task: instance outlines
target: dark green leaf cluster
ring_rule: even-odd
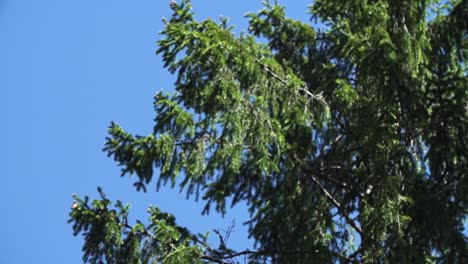
[[[266,2],[263,11],[246,15],[250,24],[248,34],[235,35],[224,18],[219,24],[211,20],[195,21],[190,1],[184,0],[179,4],[172,2],[173,16],[167,22],[157,49],[169,71],[177,76],[174,94],[157,93],[154,105],[156,114],[153,132],[147,136],[133,136],[115,123],[110,126],[105,151],[118,162],[124,175],[137,175],[136,188],[145,190],[155,177],[157,187],[170,181],[172,188],[178,183],[188,196],[202,197],[206,202],[205,213],[212,207],[224,214],[229,203],[247,202],[251,215],[250,234],[256,241],[257,250],[234,252],[223,246],[215,250],[208,246],[205,239],[198,240],[158,213],[156,219],[165,219],[164,225],[138,229],[156,235],[154,247],[138,244],[132,249],[120,233],[129,235],[118,225],[128,210],[117,204],[118,212],[106,209],[109,201],[104,198],[88,209],[83,201],[72,211],[75,233],[85,232],[85,261],[111,261],[121,250],[135,252],[134,259],[145,259],[136,255],[151,251],[156,262],[170,262],[167,256],[179,256],[179,264],[186,260],[224,263],[246,254],[254,262],[269,261],[276,263],[468,263],[468,240],[463,226],[467,215],[468,130],[467,26],[468,1],[452,1],[441,13],[443,6],[436,1],[424,0],[412,1],[316,0],[310,7],[311,17],[323,24],[323,28],[315,29],[306,23],[287,18],[283,7]],[[266,39],[266,44],[258,43],[257,38]]]

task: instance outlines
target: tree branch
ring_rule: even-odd
[[[271,70],[268,66],[263,63],[258,59],[255,59],[255,60],[263,69],[263,70],[286,86],[287,85],[289,84],[277,74]],[[317,94],[315,94],[311,93],[307,87],[299,87],[298,89],[303,92],[305,93],[311,98],[318,101],[323,104],[323,105],[328,107],[328,105],[326,101],[324,99],[321,93]]]
[[[347,184],[336,179],[328,175],[326,175],[322,173],[316,176],[321,179],[329,182],[336,185],[340,188],[344,190],[351,191],[349,192],[355,191],[355,193],[361,198],[365,197],[364,196],[363,194],[358,191],[356,191],[352,187]]]
[[[265,252],[261,251],[244,250],[244,251],[239,252],[222,256],[221,256],[217,258],[212,256],[204,255],[200,258],[211,261],[221,264],[225,264],[229,263],[223,260],[228,259],[230,259],[244,255],[265,255]],[[334,252],[332,252],[332,254],[349,262],[350,263],[360,263],[351,257],[345,256],[341,254]],[[287,254],[299,254],[310,253],[310,251],[301,250],[298,250],[294,251],[284,252]]]
[[[340,204],[325,188],[314,175],[310,174],[309,176],[312,181],[316,184],[325,195],[330,202],[332,202],[338,210],[343,217],[347,220],[348,224],[352,227],[359,233],[361,237],[363,236],[363,232],[361,228],[358,226],[356,224],[351,218],[344,210],[341,206]]]
[[[229,263],[224,260],[229,259],[230,259],[245,255],[261,255],[265,254],[261,251],[243,250],[245,251],[242,251],[230,254],[226,254],[215,257],[215,256],[206,255],[202,255],[201,258],[207,260],[217,263],[221,264],[225,264]]]

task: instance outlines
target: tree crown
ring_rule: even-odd
[[[117,201],[113,210],[109,201],[99,189],[101,198],[91,203],[78,197],[70,215],[75,234],[85,234],[84,260],[91,263],[206,263],[226,263],[241,255],[248,255],[251,262],[308,263],[313,259],[325,263],[377,263],[390,262],[419,263],[467,263],[467,239],[463,231],[468,189],[467,178],[467,120],[468,94],[466,73],[468,1],[453,1],[444,6],[434,1],[342,1],[316,0],[310,7],[311,16],[325,26],[317,28],[285,16],[284,7],[266,1],[264,10],[246,15],[250,25],[247,33],[234,35],[226,19],[195,21],[189,1],[171,2],[173,14],[163,31],[157,50],[169,71],[177,76],[174,94],[159,93],[154,97],[155,121],[153,133],[147,136],[133,136],[115,123],[111,124],[104,150],[121,165],[123,175],[137,175],[136,189],[145,191],[154,178],[156,185],[179,183],[189,196],[201,197],[206,203],[205,214],[213,208],[224,215],[227,207],[245,200],[251,213],[250,234],[256,241],[256,249],[236,253],[221,241],[218,247],[208,245],[206,236],[196,235],[176,224],[174,217],[151,207],[148,225],[138,222],[132,226],[127,223],[128,207]]]

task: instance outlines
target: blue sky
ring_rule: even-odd
[[[171,91],[174,77],[162,68],[161,58],[155,55],[156,42],[160,37],[157,33],[164,28],[160,18],[170,16],[169,0],[142,0],[136,1],[106,0],[76,0],[72,1],[54,0],[0,0],[0,107],[2,150],[0,154],[2,181],[0,188],[0,249],[0,263],[10,264],[23,263],[82,263],[82,237],[73,237],[71,225],[67,223],[72,193],[97,197],[96,187],[101,186],[111,200],[119,199],[132,205],[131,215],[137,218],[145,218],[147,205],[152,204],[176,215],[179,223],[187,226],[196,232],[203,232],[214,228],[225,229],[233,219],[237,222],[229,244],[238,249],[244,249],[252,245],[242,224],[248,217],[244,207],[235,207],[222,220],[219,215],[201,216],[203,204],[188,200],[176,190],[164,188],[159,192],[137,193],[132,186],[134,179],[120,178],[120,169],[102,150],[107,128],[111,121],[115,121],[132,133],[147,135],[152,130],[153,120],[152,96],[159,90]],[[245,12],[261,10],[261,1],[246,1],[193,0],[193,5],[198,18],[226,16],[231,18],[231,23],[238,25],[236,31],[246,27]],[[304,20],[308,19],[306,6],[311,1],[283,0],[289,15]]]

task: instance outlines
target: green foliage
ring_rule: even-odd
[[[83,249],[84,253],[83,260],[90,263],[132,263],[196,263],[196,259],[203,255],[199,246],[192,245],[196,238],[186,229],[176,225],[174,216],[162,212],[156,207],[149,207],[147,211],[150,215],[147,227],[139,221],[131,227],[128,223],[129,205],[123,205],[119,200],[115,204],[115,209],[110,209],[111,202],[99,188],[100,199],[93,200],[90,204],[87,196],[84,200],[74,194],[75,201],[70,214],[75,236],[82,231],[86,237]]]
[[[467,237],[463,225],[467,216],[468,170],[467,152],[468,86],[466,65],[468,1],[458,1],[443,5],[435,1],[342,1],[316,0],[310,7],[311,17],[325,25],[322,29],[285,17],[284,7],[266,2],[264,10],[246,15],[250,23],[248,34],[235,35],[224,18],[219,24],[211,20],[195,21],[190,1],[184,0],[179,4],[171,2],[173,14],[162,33],[158,51],[169,71],[177,76],[174,94],[157,93],[154,105],[156,114],[153,132],[147,136],[133,136],[115,123],[111,124],[104,150],[121,165],[123,175],[137,175],[136,189],[145,191],[153,180],[158,187],[169,182],[173,188],[178,181],[188,196],[202,197],[206,201],[205,214],[213,208],[224,215],[230,201],[232,206],[245,200],[251,213],[250,234],[256,242],[256,250],[233,252],[221,240],[217,250],[206,243],[206,236],[194,235],[176,224],[172,216],[150,207],[149,225],[138,222],[133,226],[127,225],[128,207],[117,202],[114,209],[109,209],[110,203],[100,190],[101,200],[79,200],[71,213],[75,234],[84,233],[84,261],[92,263],[228,263],[237,256],[248,255],[251,263],[310,263],[311,259],[323,263],[466,263],[468,254]],[[266,44],[257,43],[257,38],[265,38]]]

